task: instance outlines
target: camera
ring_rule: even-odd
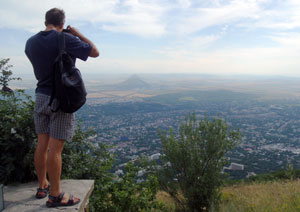
[[[70,33],[70,30],[68,29],[63,29],[63,32]]]

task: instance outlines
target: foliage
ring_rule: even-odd
[[[0,87],[2,88],[0,92],[0,150],[1,148],[0,157],[0,183],[23,182],[34,179],[33,156],[33,150],[36,143],[36,136],[34,130],[33,114],[34,104],[30,96],[25,95],[23,90],[16,90],[14,91],[8,88],[8,82],[12,80],[20,80],[20,78],[14,78],[12,77],[11,65],[8,65],[9,59],[2,59],[0,62]]]
[[[156,176],[151,173],[145,174],[143,182],[138,182],[138,177],[140,172],[144,169],[133,164],[134,163],[129,162],[125,168],[125,172],[124,176],[112,178],[112,180],[106,184],[98,183],[91,199],[92,205],[90,205],[91,211],[116,212],[127,212],[150,211],[165,211],[163,204],[156,200],[156,195],[158,191],[158,180]]]
[[[112,165],[113,159],[109,153],[106,146],[103,144],[98,147],[89,138],[96,133],[92,130],[83,131],[81,127],[81,122],[79,121],[76,128],[74,135],[71,142],[65,142],[64,149],[62,154],[63,174],[62,178],[85,179],[100,179],[108,177],[107,174]]]
[[[228,125],[220,119],[209,120],[208,118],[201,119],[198,123],[195,113],[186,117],[185,121],[180,127],[178,139],[175,137],[172,128],[169,134],[159,132],[161,138],[164,164],[163,168],[160,172],[160,182],[161,188],[167,192],[175,200],[178,210],[183,211],[205,211],[218,210],[220,195],[220,187],[223,182],[223,176],[221,172],[227,161],[225,157],[226,152],[236,146],[240,139],[240,132],[233,130],[229,130]]]
[[[287,180],[295,180],[300,178],[300,170],[296,170],[291,164],[288,164],[287,167],[283,168],[279,170],[264,174],[256,175],[257,176],[252,176],[248,179],[242,181],[246,182],[266,182],[270,181]]]
[[[13,66],[8,64],[9,60],[9,58],[5,59],[1,59],[0,62],[0,72],[1,70],[0,83],[1,87],[6,87],[8,86],[8,82],[14,80],[21,80],[21,78],[19,78],[11,77],[12,73],[12,71],[10,70]]]
[[[95,179],[95,188],[90,200],[90,211],[95,211],[99,212],[103,211],[108,212],[124,212],[149,211],[152,209],[163,209],[162,204],[156,201],[156,196],[158,189],[158,181],[156,176],[152,173],[147,174],[144,181],[139,183],[137,181],[139,172],[143,168],[130,163],[125,168],[125,173],[123,176],[117,177],[110,173],[113,163],[113,156],[108,152],[108,147],[102,144],[98,147],[90,141],[89,137],[93,136],[95,133],[91,130],[83,131],[80,124],[78,124],[72,142],[65,143],[63,154],[63,178],[84,179]]]
[[[108,152],[108,147],[102,144],[98,147],[88,139],[96,133],[93,130],[83,131],[79,122],[71,143],[66,141],[63,153],[63,178],[84,179],[95,179],[95,188],[90,200],[89,211],[106,212],[124,212],[149,211],[152,209],[163,209],[162,204],[156,201],[156,196],[158,189],[158,181],[156,176],[151,172],[146,173],[144,182],[137,183],[138,174],[143,168],[132,163],[128,163],[125,169],[125,173],[123,176],[117,177],[110,173],[113,163],[113,156]]]

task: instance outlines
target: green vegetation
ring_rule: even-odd
[[[258,175],[251,179],[247,180],[236,180],[226,184],[221,190],[220,203],[220,212],[300,212],[300,179],[299,181],[300,174],[300,170],[294,170],[290,165],[286,169],[266,174]],[[165,204],[167,208],[175,208],[176,203],[167,192],[160,191],[156,197]]]
[[[102,182],[108,181],[106,180],[110,178],[108,172],[111,168],[113,161],[112,155],[110,155],[108,151],[107,146],[103,145],[98,147],[88,139],[96,133],[92,130],[83,131],[81,126],[81,122],[79,122],[76,127],[74,135],[71,142],[65,142],[64,149],[62,155],[63,164],[62,171],[62,178],[71,179],[96,179]]]
[[[256,183],[238,184],[233,185],[222,188],[222,192],[220,204],[220,212],[300,212],[300,180],[288,181],[272,181]],[[158,199],[166,204],[166,207],[170,208],[174,207],[175,203],[167,193],[163,192],[158,192]]]
[[[300,179],[299,181],[300,174],[300,170],[294,170],[292,166],[288,166],[287,169],[284,169],[266,174],[258,175],[247,180],[242,180],[236,181],[222,189],[221,204],[221,212],[296,212],[300,211]]]
[[[107,146],[103,145],[96,147],[89,139],[89,137],[94,135],[93,130],[83,131],[80,124],[78,124],[72,142],[66,143],[63,152],[63,178],[80,179],[95,179],[95,188],[90,200],[90,211],[102,212],[118,212],[149,211],[154,208],[158,211],[164,210],[163,204],[158,202],[156,199],[156,195],[158,191],[158,181],[154,173],[149,173],[144,177],[144,181],[137,184],[138,174],[145,167],[136,165],[132,163],[128,163],[125,168],[125,174],[120,177],[115,177],[110,171],[113,164],[113,157],[109,152]]]
[[[124,212],[157,211],[166,211],[164,205],[156,199],[156,195],[158,191],[158,182],[157,177],[153,174],[148,174],[143,182],[137,183],[137,179],[139,171],[143,169],[139,168],[141,167],[135,166],[131,163],[128,163],[125,168],[125,174],[121,177],[117,177],[110,181],[105,184],[101,183],[97,183],[96,190],[95,188],[94,194],[91,199],[92,204],[90,206],[91,211],[120,212]]]
[[[164,167],[160,173],[161,186],[163,190],[167,192],[175,201],[178,211],[218,211],[220,196],[220,187],[223,182],[223,176],[221,172],[227,161],[225,157],[226,152],[236,146],[240,140],[240,135],[238,131],[233,130],[229,130],[227,124],[220,119],[209,120],[206,118],[198,122],[195,114],[187,117],[185,121],[180,128],[179,138],[175,138],[172,128],[169,135],[166,133],[161,133],[162,146],[162,150],[164,154]]]
[[[299,168],[297,171],[291,164],[289,164],[284,168],[282,168],[279,170],[263,174],[261,174],[244,179],[234,180],[228,179],[225,184],[228,186],[232,185],[243,184],[259,183],[263,183],[275,181],[284,181],[295,180],[300,179],[300,172]]]
[[[2,59],[0,62],[0,89],[1,87],[0,96],[0,150],[0,182],[5,184],[13,182],[24,182],[32,180],[35,178],[33,164],[33,152],[36,142],[36,136],[34,131],[33,114],[34,103],[30,97],[30,96],[25,95],[23,90],[17,90],[12,92],[12,90],[8,88],[8,82],[12,80],[20,80],[20,78],[13,78],[11,70],[12,66],[8,64],[9,59]]]
[[[224,188],[222,196],[221,212],[300,212],[300,180],[296,181],[291,181],[283,182],[277,181],[261,183],[250,184],[242,185],[238,185]]]

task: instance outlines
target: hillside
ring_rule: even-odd
[[[245,212],[243,211],[264,212],[266,211],[271,212],[295,212],[300,211],[300,179],[295,181],[285,181],[287,182],[278,181],[262,183],[246,184],[237,185],[226,187],[223,190],[221,209],[221,212]]]
[[[220,207],[220,212],[296,212],[300,211],[300,179],[293,181],[273,181],[247,184],[243,183],[225,187],[222,190],[222,199]],[[167,205],[170,210],[174,209],[174,203],[168,194],[164,192],[159,192],[157,196],[159,200],[163,202]]]
[[[300,170],[290,166],[286,169],[282,169],[277,171],[250,177],[247,179],[226,181],[226,185],[221,190],[221,197],[220,212],[300,212]],[[170,211],[174,211],[175,204],[171,197],[166,192],[159,192],[157,196],[158,199],[166,204]]]

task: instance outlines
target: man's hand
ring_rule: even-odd
[[[71,34],[80,38],[81,32],[80,34],[79,30],[74,27],[71,27],[69,24],[67,27],[67,30],[69,30]]]
[[[81,40],[85,42],[90,44],[92,47],[91,51],[89,56],[92,57],[97,57],[99,56],[99,52],[97,48],[94,43],[87,38],[82,34],[75,28],[70,26],[69,24],[67,27],[67,31],[68,29],[72,35],[76,36]]]

